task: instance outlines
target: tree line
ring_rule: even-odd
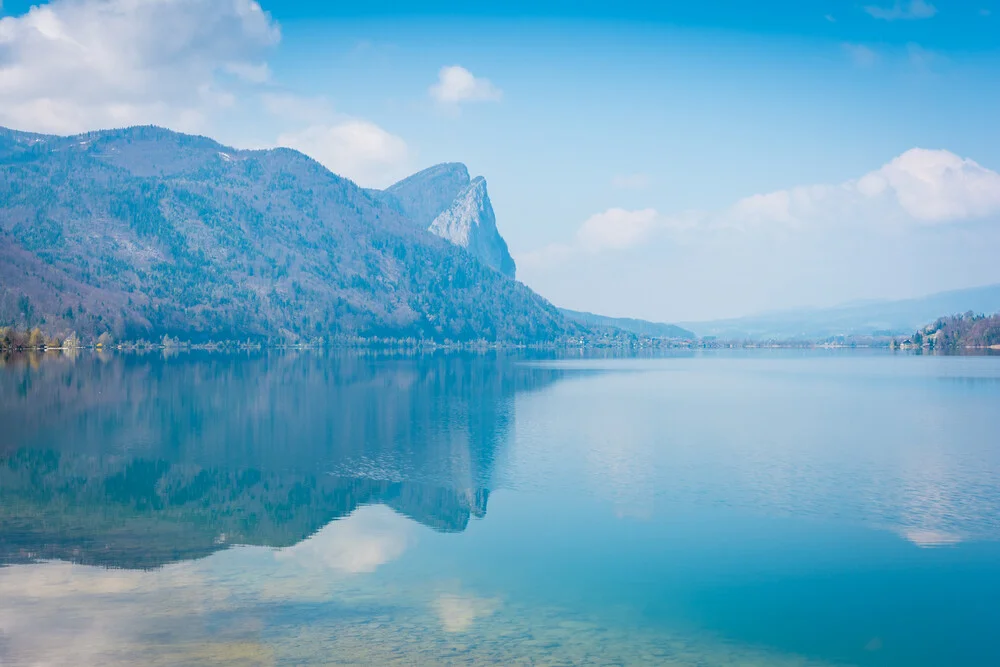
[[[976,348],[1000,348],[1000,313],[989,315],[968,312],[964,314],[940,318],[932,324],[915,333],[911,341],[914,346],[938,350],[952,350]]]
[[[9,351],[41,350],[48,349],[72,349],[84,347],[84,344],[75,332],[63,337],[47,334],[37,327],[29,329],[10,326],[0,327],[0,350]],[[111,347],[114,343],[112,336],[105,331],[92,344],[97,347]]]

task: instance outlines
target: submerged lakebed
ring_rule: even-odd
[[[174,355],[82,355],[7,362],[0,370],[0,665],[379,664],[1000,665],[995,629],[1000,622],[1000,357],[934,357],[866,351],[698,351],[644,358],[569,358],[540,353],[442,353],[404,357],[309,352],[185,353]]]

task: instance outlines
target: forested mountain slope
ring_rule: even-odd
[[[40,326],[50,332],[73,331],[92,337],[109,330],[116,338],[152,337],[167,334],[191,339],[252,338],[306,339],[344,335],[522,342],[552,341],[580,331],[550,304],[524,286],[485,266],[468,253],[429,232],[381,193],[365,190],[293,150],[243,151],[225,147],[207,138],[183,135],[155,127],[137,127],[68,137],[45,136],[0,129],[0,325]],[[443,169],[458,185],[465,168]]]

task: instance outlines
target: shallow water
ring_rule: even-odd
[[[306,353],[146,355],[10,360],[0,370],[0,665],[358,664],[997,665],[1000,587],[1000,357],[919,357],[872,353],[756,351],[623,359],[550,359],[543,356],[442,354],[419,357]]]

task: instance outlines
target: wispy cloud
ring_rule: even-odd
[[[843,43],[842,48],[849,58],[856,66],[866,68],[871,67],[877,63],[879,59],[878,53],[871,48],[865,45],[849,43]]]
[[[262,93],[259,97],[260,104],[267,113],[293,123],[322,124],[328,122],[336,116],[332,103],[324,97],[309,97],[286,92],[276,92],[270,91]]]
[[[649,187],[650,183],[650,178],[648,174],[642,173],[633,173],[631,174],[621,174],[615,175],[612,179],[612,186],[617,189],[628,190],[640,190]]]
[[[488,79],[474,76],[469,70],[457,65],[443,67],[439,72],[438,81],[428,89],[431,97],[439,103],[445,105],[457,105],[469,102],[485,102],[502,100],[503,92]]]
[[[270,81],[272,74],[269,65],[264,62],[259,63],[239,62],[232,62],[224,65],[223,70],[244,82],[254,84],[262,84]]]
[[[583,249],[594,252],[609,249],[625,249],[640,243],[658,224],[658,212],[652,208],[640,210],[627,210],[619,208],[612,208],[590,217],[582,224],[577,235],[577,243]]]
[[[943,57],[936,52],[927,49],[915,43],[907,44],[907,56],[911,64],[916,68],[923,70],[928,70],[934,65],[942,61]]]
[[[583,222],[569,242],[550,244],[538,250],[522,254],[517,257],[518,263],[533,267],[542,267],[562,263],[580,256],[594,255],[614,251],[626,251],[642,245],[660,233],[668,231],[683,232],[702,223],[705,216],[696,212],[690,212],[667,216],[652,208],[633,210],[621,208],[611,208],[593,215]]]
[[[910,0],[906,2],[896,0],[892,6],[872,5],[864,7],[864,11],[874,18],[887,21],[925,19],[933,17],[937,12],[936,6],[924,0]]]

